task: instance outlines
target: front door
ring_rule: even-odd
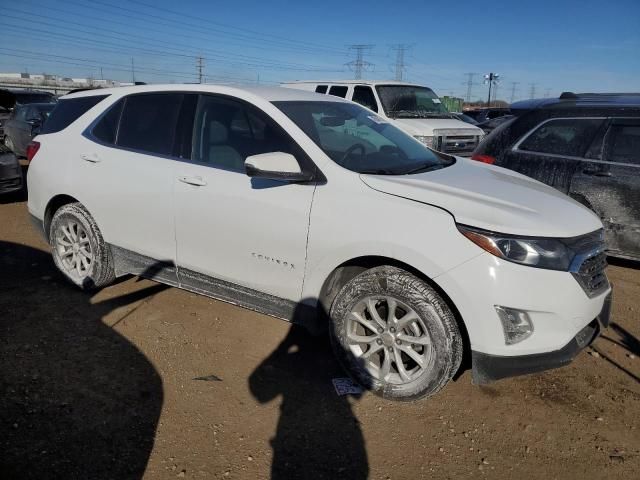
[[[504,160],[499,165],[536,179],[553,187],[564,193],[568,193],[572,179],[581,166],[582,160],[597,134],[603,127],[606,119],[600,118],[572,118],[564,119],[560,118],[546,121],[541,124],[519,142],[506,154]]]
[[[573,179],[571,185],[570,195],[586,204],[600,216],[605,227],[607,247],[610,252],[616,255],[640,259],[640,186],[640,119],[621,119],[612,119],[604,137],[601,160],[585,160]]]
[[[204,293],[212,293],[219,298],[235,298],[231,291],[236,285],[296,302],[300,300],[306,257],[306,245],[310,211],[315,185],[250,178],[245,173],[244,161],[248,155],[280,151],[292,154],[299,160],[304,154],[291,138],[266,114],[245,103],[214,95],[202,95],[199,99],[194,122],[192,147],[189,161],[175,162],[174,179],[176,239],[180,281],[183,286]]]

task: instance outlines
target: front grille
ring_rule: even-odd
[[[470,156],[477,146],[479,142],[480,136],[476,135],[461,135],[447,136],[443,135],[435,137],[435,150],[450,154],[462,156]]]
[[[605,271],[607,264],[605,249],[602,230],[574,239],[570,244],[576,254],[571,270],[574,277],[584,290],[588,297],[592,298],[606,291],[609,287],[609,283]]]

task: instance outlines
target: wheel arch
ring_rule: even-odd
[[[463,357],[461,366],[454,378],[458,377],[460,373],[470,366],[471,358],[471,341],[463,317],[449,295],[431,278],[418,269],[405,262],[389,257],[377,255],[367,255],[353,258],[342,263],[333,269],[323,283],[318,299],[318,306],[323,319],[329,322],[329,314],[332,304],[341,288],[352,279],[361,273],[372,268],[388,265],[402,269],[416,276],[431,286],[447,304],[453,313],[463,341]]]
[[[56,211],[63,206],[72,203],[80,203],[77,199],[69,195],[63,194],[58,194],[51,198],[47,204],[44,215],[43,222],[44,233],[48,242],[49,240],[49,232],[52,219]]]

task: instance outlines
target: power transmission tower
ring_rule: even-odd
[[[536,90],[536,83],[531,83],[529,84],[530,88],[530,98],[535,98]]]
[[[136,85],[135,84],[135,73],[134,60],[132,56],[131,58],[131,66],[132,84]]]
[[[511,92],[510,103],[513,103],[515,99],[515,91],[516,93],[517,85],[521,82],[511,82],[511,86],[512,86]]]
[[[405,54],[411,47],[411,45],[403,44],[394,44],[396,45],[391,45],[391,49],[396,52],[395,73],[395,77],[396,81],[402,81],[404,72],[406,68],[405,58]]]
[[[203,75],[204,59],[201,55],[196,58],[196,67],[198,75],[198,83],[203,83]]]
[[[478,74],[474,72],[470,72],[463,74],[466,75],[468,79],[467,80],[463,85],[467,85],[466,99],[467,104],[471,101],[472,91],[472,87],[475,85],[473,81],[473,77]]]
[[[355,50],[356,54],[356,59],[345,64],[354,71],[354,79],[361,79],[363,71],[372,68],[374,64],[364,60],[364,52],[372,49],[374,45],[362,44],[356,44],[348,46],[350,50]]]
[[[492,72],[484,75],[485,80],[484,83],[489,85],[489,89],[487,103],[487,107],[491,107],[491,97],[492,85],[496,85],[497,89],[497,85],[500,80],[500,75]]]
[[[495,86],[494,84],[493,95],[493,104],[494,106],[497,99],[497,95],[499,84],[496,80]]]
[[[544,98],[548,98],[550,96],[551,88],[545,88],[545,91]]]

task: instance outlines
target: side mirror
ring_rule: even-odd
[[[274,152],[248,156],[245,161],[246,174],[250,177],[257,177],[278,180],[300,182],[309,181],[313,179],[313,173],[302,171],[298,162],[294,156],[290,154],[282,152]]]

